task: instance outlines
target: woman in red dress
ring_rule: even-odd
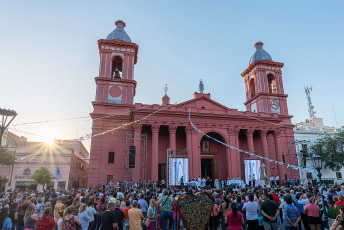
[[[54,230],[52,229],[56,226],[54,218],[50,216],[52,211],[53,210],[49,207],[47,207],[44,211],[44,212],[40,218],[39,218],[37,222],[37,226],[36,230]]]

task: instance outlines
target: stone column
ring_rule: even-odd
[[[159,144],[158,146],[159,132],[160,126],[158,125],[153,125],[151,126],[152,132],[152,149],[151,174],[151,180],[154,181],[158,181],[158,156],[159,148],[158,150]]]
[[[232,178],[240,175],[240,158],[239,153],[237,150],[230,148],[230,155],[231,155],[230,159],[227,158],[227,160],[231,160],[230,162],[226,162],[228,163],[226,164],[232,168],[231,173],[232,171]],[[238,144],[237,142],[239,130],[235,128],[232,128],[228,130],[229,135],[229,139],[230,145],[238,148]]]
[[[248,146],[248,152],[253,153],[254,153],[254,147],[253,136],[254,130],[250,129],[249,129],[247,130],[246,131],[247,140]]]
[[[267,141],[267,132],[269,131],[265,130],[263,130],[259,131],[259,132],[261,140],[263,154],[262,154],[265,158],[269,158],[268,148]],[[266,166],[268,170],[268,176],[267,174],[268,178],[271,174],[269,173],[271,173],[270,168],[271,168],[270,165],[269,160],[265,160],[265,159],[263,161]]]
[[[241,160],[241,152],[240,154],[239,150],[235,150],[235,153],[237,157],[238,173],[238,177],[241,178],[242,178],[242,172],[241,167],[242,169]],[[239,142],[239,135],[240,129],[237,129],[235,130],[236,132],[235,138],[236,144],[235,146],[240,149]]]
[[[193,168],[192,159],[193,161],[192,152],[192,137],[191,139],[192,133],[192,129],[194,129],[190,126],[186,126],[188,127],[185,127],[186,137],[186,146],[188,159],[189,175],[189,180],[194,177],[193,172]]]
[[[199,135],[201,134],[197,131],[195,130],[192,130],[192,147],[193,169],[193,173],[195,178],[199,178],[197,177],[201,176],[201,164],[200,147],[200,140]]]
[[[135,124],[134,127],[134,144],[136,148],[135,159],[135,168],[134,172],[133,181],[139,181],[141,178],[141,167],[142,161],[140,152],[141,148],[141,142],[140,144],[141,137],[141,133],[142,125],[140,124]]]
[[[281,145],[280,132],[281,131],[277,130],[273,132],[274,137],[275,147],[276,151],[277,161],[282,162],[283,162],[282,151]],[[280,183],[281,184],[284,178],[284,165],[278,164],[278,171]]]
[[[233,162],[232,158],[231,149],[227,147],[226,150],[226,156],[227,154],[226,158],[227,162],[226,161],[227,173],[227,177],[232,178],[234,174],[233,172],[232,163]]]
[[[169,126],[169,140],[170,146],[169,146],[171,150],[175,153],[176,153],[176,134],[177,126]]]

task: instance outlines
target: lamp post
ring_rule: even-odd
[[[318,173],[318,181],[320,185],[321,183],[321,177],[322,175],[320,171],[322,168],[322,157],[320,155],[316,154],[314,155],[313,156],[313,160],[314,166]]]
[[[11,167],[10,178],[9,177],[8,191],[12,190],[11,189],[12,180],[15,163],[16,157],[16,152],[18,145],[17,147],[17,143],[8,133],[7,135],[8,137],[14,141],[15,145],[15,147],[13,159],[13,163]]]

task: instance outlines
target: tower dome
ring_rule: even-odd
[[[111,32],[107,37],[106,39],[108,40],[117,39],[127,42],[131,42],[131,40],[130,38],[124,29],[124,27],[127,25],[121,20],[115,21],[116,29]]]
[[[261,42],[257,42],[254,46],[256,49],[255,53],[252,56],[250,60],[249,64],[251,64],[256,61],[259,60],[272,60],[271,56],[263,49],[263,43]]]

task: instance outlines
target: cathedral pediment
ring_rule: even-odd
[[[211,96],[207,94],[204,94],[204,97],[202,94],[198,94],[197,97],[191,100],[189,100],[179,104],[177,104],[177,107],[186,108],[194,108],[199,109],[210,110],[215,111],[213,110],[220,111],[226,111],[230,109],[227,107],[209,98]]]

